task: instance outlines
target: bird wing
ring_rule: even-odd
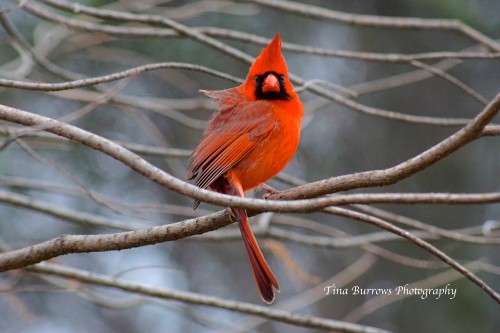
[[[193,152],[190,159],[190,164],[188,168],[188,178],[191,179],[197,177],[196,185],[202,188],[206,188],[211,185],[214,181],[237,163],[271,132],[275,124],[271,116],[271,113],[264,103],[254,102],[249,102],[238,103],[232,107],[222,108],[211,121],[203,138],[198,146]]]

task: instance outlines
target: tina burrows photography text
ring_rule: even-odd
[[[442,295],[444,298],[448,298],[451,300],[455,298],[457,293],[457,288],[450,288],[450,284],[440,288],[418,288],[409,286],[409,284],[401,285],[391,288],[364,288],[356,285],[350,288],[341,288],[334,285],[324,287],[325,295],[371,295],[375,296],[384,295],[411,296],[418,296],[422,299],[440,299]]]

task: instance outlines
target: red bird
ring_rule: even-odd
[[[275,37],[255,60],[250,68],[246,81],[241,86],[219,91],[202,91],[218,105],[218,110],[211,119],[201,141],[190,157],[188,172],[188,179],[197,178],[196,185],[220,193],[244,197],[244,192],[261,185],[279,173],[293,157],[299,142],[303,106],[288,77],[287,67],[281,52],[282,42],[278,32]],[[266,261],[259,247],[249,224],[246,210],[238,208],[231,208],[231,213],[238,223],[256,282],[263,301],[270,304],[274,301],[274,289],[279,290],[278,282]],[[194,204],[194,210],[199,204],[198,200]]]

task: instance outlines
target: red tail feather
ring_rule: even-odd
[[[278,282],[266,261],[260,249],[249,224],[247,215],[244,209],[233,209],[233,214],[235,214],[238,220],[238,224],[240,229],[254,277],[259,290],[260,295],[264,302],[269,304],[273,302],[275,297],[274,289],[279,290]]]

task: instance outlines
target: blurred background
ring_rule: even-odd
[[[265,214],[254,218],[259,242],[282,287],[272,308],[368,325],[400,332],[494,332],[500,325],[498,306],[482,290],[415,245],[363,223],[331,214]],[[254,57],[278,30],[285,43],[283,52],[290,72],[340,94],[350,88],[348,97],[364,105],[405,114],[441,118],[472,118],[484,108],[484,103],[443,78],[435,76],[408,62],[372,61],[360,58],[359,52],[411,54],[434,52],[488,52],[485,48],[462,34],[447,30],[384,28],[353,25],[274,8],[251,1],[212,0],[192,1],[147,0],[97,1],[76,1],[80,4],[100,9],[148,15],[161,15],[202,32]],[[191,209],[192,200],[159,186],[102,153],[42,132],[32,132],[0,149],[0,244],[3,250],[20,248],[66,234],[101,234],[177,222],[221,209],[203,203],[196,212]],[[160,25],[93,17],[55,6],[53,1],[7,1],[0,4],[0,77],[20,81],[59,82],[108,74],[151,63],[178,62],[201,65],[244,79],[250,65]],[[199,141],[214,107],[198,90],[226,89],[238,83],[198,71],[163,69],[92,87],[55,92],[0,88],[0,103],[69,123],[118,142],[174,176],[185,180],[188,156]],[[0,332],[299,332],[313,330],[210,307],[157,299],[53,277],[13,271],[0,274]],[[418,154],[455,132],[460,127],[412,123],[363,114],[297,87],[306,110],[298,154],[280,177],[268,183],[278,189],[291,188],[295,179],[309,182],[336,176],[391,167]],[[213,233],[221,237],[195,237],[125,251],[67,255],[51,262],[161,288],[189,291],[244,302],[261,304],[242,243],[234,225]],[[500,141],[493,135],[472,142],[444,160],[407,179],[388,187],[363,189],[350,192],[495,192],[500,190]],[[500,37],[499,0],[352,1],[302,1],[304,4],[349,13],[386,16],[457,19],[495,40]],[[493,226],[492,234],[498,236],[499,204],[469,205],[375,205],[398,220],[407,219],[488,239],[484,226]],[[436,59],[422,61],[446,71],[489,101],[500,91],[500,62],[497,58]],[[500,290],[498,246],[438,238],[431,243],[470,268],[496,290]],[[457,288],[456,298],[380,297],[373,295],[326,295],[324,288],[334,284],[340,288],[390,288],[415,283],[428,288]],[[332,247],[301,244],[263,231],[265,223],[276,230],[307,236],[342,237],[353,241],[349,247]],[[0,121],[0,142],[5,142],[22,127]],[[118,221],[122,229],[79,223],[78,214],[87,214],[89,221]],[[303,50],[300,45],[328,51],[354,51],[350,57]],[[50,208],[70,214],[66,219],[46,211]]]

